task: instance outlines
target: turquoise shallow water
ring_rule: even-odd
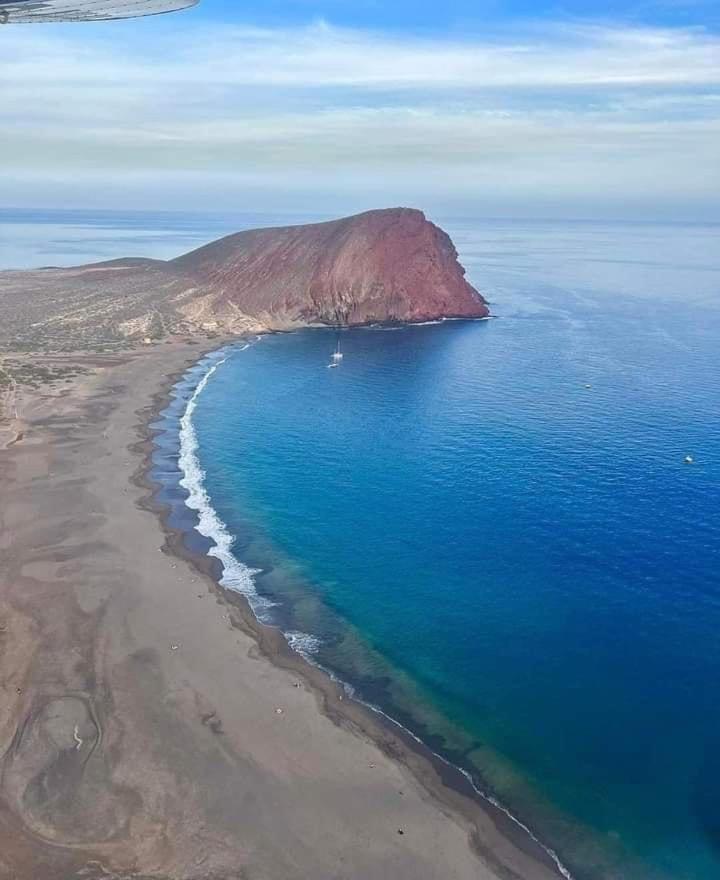
[[[467,769],[548,841],[579,876],[709,878],[720,875],[720,706],[717,699],[720,662],[720,483],[718,254],[706,249],[713,238],[704,227],[517,227],[459,227],[455,237],[476,281],[484,280],[498,320],[390,330],[370,329],[342,333],[345,360],[338,371],[325,368],[336,336],[319,330],[265,338],[246,350],[230,349],[198,398],[193,420],[208,497],[235,540],[235,555],[257,569],[256,590],[277,605],[264,612],[288,630],[318,637],[301,643],[319,661],[355,684],[361,696],[383,707]]]

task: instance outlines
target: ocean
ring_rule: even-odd
[[[720,875],[720,371],[720,226],[435,218],[452,235],[470,279],[489,299],[494,319],[393,329],[369,328],[339,333],[344,359],[339,369],[326,369],[338,335],[328,329],[246,340],[202,359],[177,385],[174,399],[159,420],[154,472],[173,525],[184,529],[189,548],[216,556],[226,584],[247,594],[261,619],[283,627],[292,646],[348,683],[358,697],[388,713],[464,770],[550,846],[576,878],[709,880]],[[234,228],[291,221],[287,218],[85,214],[41,219],[0,212],[0,266],[59,264],[124,255],[171,256]]]

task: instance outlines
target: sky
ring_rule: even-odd
[[[720,0],[671,0],[542,2],[486,0],[354,0],[200,0],[199,6],[181,13],[123,22],[0,26],[1,129],[0,206],[342,213],[402,203],[444,215],[695,220],[720,220]]]

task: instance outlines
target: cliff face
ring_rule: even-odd
[[[487,304],[466,280],[450,237],[416,210],[400,208],[372,211],[336,221],[299,226],[254,230],[228,236],[170,262],[170,266],[216,292],[208,306],[219,316],[237,310],[273,329],[310,324],[362,324],[376,322],[416,322],[448,317],[482,317],[488,314]]]
[[[68,348],[122,344],[124,340],[157,339],[173,334],[262,332],[311,325],[351,325],[379,322],[416,322],[448,317],[483,317],[489,313],[486,302],[467,282],[450,238],[415,209],[389,209],[369,212],[341,220],[301,226],[253,230],[226,237],[172,261],[133,258],[66,269],[49,269],[26,272],[0,272],[0,348]]]

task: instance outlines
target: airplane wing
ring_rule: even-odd
[[[88,21],[129,18],[152,15],[176,11],[196,5],[199,0],[0,0],[0,24],[65,21]]]

